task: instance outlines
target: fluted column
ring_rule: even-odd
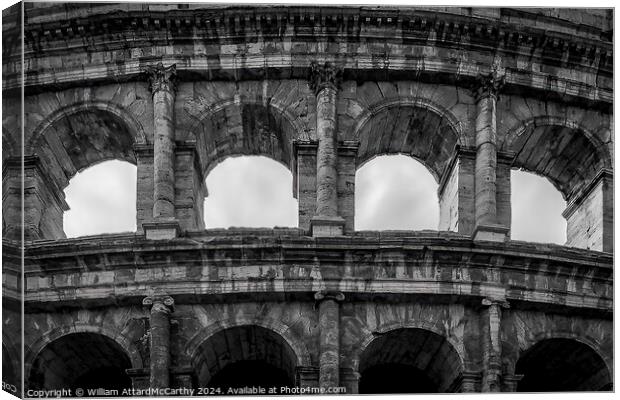
[[[479,76],[473,88],[473,92],[476,99],[476,151],[475,174],[475,218],[474,239],[504,241],[508,229],[498,224],[497,210],[496,172],[497,168],[497,126],[496,119],[498,94],[504,82],[504,75],[496,65],[491,73]]]
[[[153,96],[154,140],[153,169],[153,219],[154,223],[144,224],[147,239],[169,239],[176,236],[178,232],[178,223],[174,223],[175,215],[175,189],[174,185],[175,145],[174,116],[174,106],[177,87],[176,82],[176,65],[165,67],[161,62],[155,66],[148,66],[145,71],[148,77],[150,89]]]
[[[151,388],[168,388],[170,384],[170,315],[173,311],[174,300],[170,296],[162,295],[147,296],[143,301],[143,305],[150,311],[150,376],[149,383]]]
[[[316,213],[311,222],[312,236],[330,236],[342,234],[344,221],[338,214],[338,193],[337,185],[338,181],[337,160],[337,132],[336,101],[338,88],[341,80],[342,71],[329,63],[322,65],[314,63],[312,67],[310,83],[311,89],[316,93],[316,127],[318,143],[317,154],[317,180],[316,189],[317,193]]]
[[[323,388],[334,387],[339,387],[339,367],[340,345],[339,302],[344,301],[344,295],[340,292],[321,291],[315,294],[315,298],[318,304],[319,314],[319,386]]]
[[[501,300],[487,299],[483,299],[482,304],[485,308],[482,315],[483,321],[483,341],[482,345],[483,361],[482,392],[497,392],[501,391],[502,383],[502,367],[501,358],[502,354],[501,337],[501,328],[502,308],[508,308],[509,306],[507,302]]]

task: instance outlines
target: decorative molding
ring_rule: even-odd
[[[154,295],[145,297],[142,302],[143,306],[152,313],[159,312],[169,314],[174,311],[174,299],[170,296],[163,294]]]
[[[497,99],[499,99],[499,94],[506,82],[506,70],[501,65],[501,60],[498,56],[494,61],[490,72],[485,74],[479,74],[474,80],[470,88],[475,99],[477,101],[483,98],[490,97]]]
[[[343,69],[335,66],[329,62],[322,64],[313,61],[310,66],[310,73],[309,86],[316,96],[322,89],[329,88],[336,90],[338,90],[342,82]]]
[[[177,88],[177,77],[176,64],[165,67],[161,61],[157,65],[145,67],[145,71],[149,84],[149,89],[154,94],[157,92],[162,90],[176,94]]]
[[[337,302],[342,302],[345,300],[345,296],[342,292],[338,291],[334,291],[322,290],[323,291],[316,292],[314,296],[315,299],[317,303],[319,303],[325,300],[333,300]]]

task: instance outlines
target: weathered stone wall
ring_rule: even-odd
[[[21,56],[7,53],[3,59],[3,248],[12,258],[3,264],[5,332],[10,332],[18,315],[8,305],[25,301],[26,388],[72,385],[85,372],[115,371],[135,388],[204,386],[227,367],[245,361],[264,361],[281,369],[294,385],[317,387],[343,386],[352,394],[373,385],[373,367],[399,363],[426,373],[432,391],[511,391],[536,387],[538,374],[569,390],[612,389],[613,221],[613,56],[611,10],[537,10],[466,8],[227,7],[132,4],[63,5],[30,3],[26,4],[25,82],[20,82]],[[221,160],[234,155],[264,155],[284,164],[293,174],[293,192],[299,203],[298,229],[204,230],[202,205],[207,192],[205,177]],[[407,154],[422,162],[440,185],[440,232],[354,232],[355,170],[377,155]],[[110,158],[137,164],[137,233],[63,240],[64,189],[77,172]],[[521,168],[547,177],[567,199],[568,242],[566,247],[510,241],[510,170]],[[26,236],[24,282],[20,282],[16,260],[22,229]],[[3,337],[3,358],[14,364],[20,344]],[[556,362],[575,368],[561,380],[543,368]],[[22,155],[19,98],[22,83],[25,91],[24,146]],[[5,38],[19,35],[16,24],[4,24]],[[17,211],[23,198],[25,206],[23,227]],[[25,189],[19,171],[24,157]]]

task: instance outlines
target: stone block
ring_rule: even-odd
[[[571,199],[563,215],[567,220],[567,245],[587,249],[600,251],[613,252],[614,245],[613,240],[613,176],[610,170],[602,170],[582,191]]]

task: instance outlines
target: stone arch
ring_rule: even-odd
[[[208,328],[189,341],[186,347],[190,354],[190,361],[199,384],[222,388],[253,385],[265,385],[267,380],[268,386],[293,386],[295,381],[296,368],[309,361],[308,356],[296,341],[292,341],[287,329],[282,329],[283,324],[265,323],[261,324],[247,320],[245,324],[239,320],[233,322],[229,321],[213,324]],[[243,376],[242,380],[230,378],[235,376]],[[271,328],[275,326],[279,327],[278,331]]]
[[[566,201],[576,194],[594,178],[600,170],[612,167],[611,156],[606,146],[595,134],[576,122],[563,118],[551,116],[537,116],[521,123],[508,132],[504,141],[501,146],[502,150],[514,153],[513,167],[523,169],[546,177],[562,194]]]
[[[24,366],[25,378],[28,380],[32,372],[33,363],[41,352],[51,343],[66,336],[74,334],[97,334],[107,338],[117,344],[129,358],[132,368],[143,368],[143,360],[137,347],[133,344],[131,340],[124,335],[122,331],[100,326],[77,324],[57,327],[43,334],[35,341],[30,346],[26,346],[24,358]]]
[[[574,391],[611,390],[610,386],[613,384],[613,371],[609,359],[604,356],[594,341],[569,332],[541,332],[532,339],[527,347],[520,350],[515,365],[515,374],[523,376],[517,385],[517,391]],[[580,382],[576,379],[585,376],[589,379]],[[570,375],[577,368],[583,368],[583,370],[578,370],[574,376]],[[587,384],[597,384],[596,389]],[[592,375],[588,376],[592,371],[596,371]]]
[[[25,146],[26,154],[37,154],[53,180],[58,187],[62,189],[77,172],[103,161],[117,159],[136,164],[133,145],[146,143],[146,137],[143,126],[121,107],[113,103],[101,101],[87,101],[77,103],[58,109],[38,125],[30,136]],[[90,134],[94,128],[98,134]]]
[[[360,115],[359,120],[351,129],[348,136],[360,142],[358,154],[358,167],[362,165],[375,156],[389,154],[404,154],[409,155],[424,164],[438,182],[453,154],[455,147],[467,143],[461,122],[449,111],[436,103],[426,99],[414,97],[397,97],[383,100],[372,105]],[[390,123],[389,130],[383,123]]]
[[[309,351],[303,342],[292,333],[289,326],[279,321],[268,318],[256,318],[245,316],[216,321],[206,327],[189,339],[185,347],[185,352],[191,360],[198,354],[200,345],[206,341],[210,337],[223,330],[241,326],[246,326],[255,325],[272,331],[282,337],[291,348],[296,355],[298,365],[302,365],[306,366],[311,365],[311,360]]]
[[[464,369],[463,358],[451,341],[437,329],[432,330],[424,328],[406,327],[391,325],[389,329],[374,334],[372,339],[365,338],[358,354],[356,369],[360,374],[360,393],[394,393],[417,392],[445,392],[457,390],[458,380]],[[414,324],[420,326],[431,324]]]
[[[353,352],[351,357],[353,369],[358,370],[359,368],[359,362],[361,355],[368,346],[377,336],[377,334],[381,335],[399,329],[415,329],[426,330],[445,337],[448,343],[454,348],[458,355],[462,365],[464,365],[464,359],[462,343],[457,342],[454,337],[447,335],[445,331],[439,328],[436,324],[426,321],[392,321],[387,323],[383,323],[373,331],[370,330],[366,327],[363,328],[363,332],[360,339]]]
[[[544,340],[557,339],[566,339],[575,341],[584,344],[593,350],[603,361],[608,371],[613,372],[613,356],[605,353],[596,339],[586,335],[575,332],[560,330],[552,330],[548,331],[542,331],[535,334],[526,339],[519,347],[519,354],[531,348],[536,344]]]
[[[123,108],[115,103],[103,101],[83,101],[60,108],[43,120],[39,124],[32,132],[26,146],[27,151],[32,149],[32,148],[44,133],[48,129],[61,119],[82,112],[93,110],[98,110],[105,111],[115,116],[126,123],[129,127],[130,131],[135,135],[135,144],[145,144],[147,141],[145,132],[140,122],[135,119],[132,115]]]
[[[205,109],[205,114],[195,119],[189,129],[196,139],[204,176],[221,161],[229,156],[242,155],[263,155],[282,163],[286,168],[291,168],[293,140],[303,134],[307,135],[308,127],[300,119],[296,117],[279,102],[234,98],[218,102]],[[253,139],[251,130],[256,128],[262,132],[257,137],[262,140],[258,143]],[[270,134],[276,137],[266,141],[265,136]],[[221,135],[223,130],[227,135]],[[236,142],[231,144],[232,139]]]

